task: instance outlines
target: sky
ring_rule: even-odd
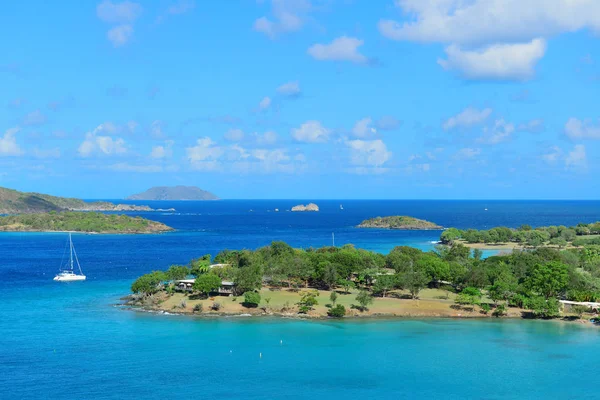
[[[4,4],[0,19],[0,186],[84,198],[121,198],[157,185],[196,185],[223,198],[374,199],[597,199],[600,195],[600,1],[594,0],[281,0],[197,1],[189,0],[45,2],[24,0]]]

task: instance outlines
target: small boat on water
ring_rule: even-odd
[[[340,204],[340,210],[343,210],[343,206],[344,205]]]
[[[86,280],[86,276],[82,272],[72,240],[70,232],[69,235],[69,253],[70,255],[68,264],[61,265],[61,269],[59,273],[54,277],[53,281],[82,281]],[[74,266],[76,263],[79,274],[75,273]]]

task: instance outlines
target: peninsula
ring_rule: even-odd
[[[440,230],[444,228],[432,222],[408,216],[390,216],[386,217],[378,217],[365,220],[358,225],[359,228],[375,228],[388,229],[411,230]]]
[[[194,186],[174,186],[172,187],[162,186],[160,187],[154,187],[149,189],[144,192],[132,195],[126,198],[128,200],[218,200],[219,198],[214,194]]]
[[[329,317],[397,316],[402,317],[500,317],[589,320],[600,306],[600,283],[598,264],[590,265],[584,271],[580,266],[580,257],[589,257],[590,252],[551,249],[547,248],[481,259],[481,254],[459,244],[428,253],[408,246],[397,246],[386,255],[351,246],[296,249],[283,242],[275,242],[255,250],[223,250],[212,260],[210,254],[194,259],[187,265],[174,265],[163,271],[154,271],[138,278],[131,286],[133,294],[127,297],[127,305],[153,311],[202,315],[230,315],[251,314],[322,318]]]
[[[174,230],[164,224],[139,217],[131,217],[124,215],[107,214],[95,212],[58,212],[52,211],[47,213],[26,214],[0,217],[0,232],[66,232],[105,233],[121,233],[134,234],[159,233]]]
[[[293,212],[317,212],[319,211],[319,207],[315,204],[314,203],[310,203],[306,205],[297,205],[291,208],[292,213]]]
[[[32,192],[21,192],[16,190],[0,187],[0,214],[20,214],[41,213],[53,211],[154,211],[150,207],[125,204],[115,204],[105,201],[87,202],[80,199],[54,196]]]

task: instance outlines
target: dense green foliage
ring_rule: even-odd
[[[198,276],[195,280],[193,285],[193,289],[203,294],[207,295],[218,290],[221,286],[221,279],[218,275],[211,273],[203,274]]]
[[[342,318],[346,313],[346,309],[343,305],[339,304],[331,308],[328,312],[328,316],[336,318]]]
[[[441,246],[431,253],[404,246],[395,247],[387,256],[351,246],[295,249],[281,241],[255,250],[221,251],[214,259],[221,267],[205,268],[210,262],[210,255],[191,261],[191,271],[203,285],[193,287],[196,291],[207,293],[217,288],[221,280],[234,281],[234,295],[257,291],[264,285],[271,287],[298,290],[309,288],[339,290],[342,296],[352,290],[359,289],[361,300],[356,299],[360,308],[367,307],[372,296],[387,297],[392,291],[407,290],[415,299],[424,287],[443,287],[457,293],[456,302],[459,307],[471,308],[487,302],[488,297],[493,303],[494,315],[504,315],[507,306],[523,308],[530,311],[531,316],[545,318],[557,315],[558,299],[589,301],[600,299],[600,246],[592,245],[583,248],[563,250],[544,247],[494,256],[484,259],[463,245]],[[301,312],[309,312],[316,303],[318,290],[302,290],[302,299],[298,305]],[[182,276],[183,269],[173,267],[167,274],[172,277],[177,270],[177,276]],[[330,297],[333,307],[338,297]]]
[[[452,243],[457,240],[463,240],[469,243],[482,243],[493,244],[513,242],[533,247],[537,247],[545,244],[560,247],[565,247],[570,243],[576,246],[582,246],[588,244],[600,244],[600,238],[596,237],[588,237],[591,235],[600,235],[600,222],[588,224],[581,223],[574,227],[556,226],[539,227],[534,229],[527,225],[523,225],[516,229],[512,229],[505,227],[497,227],[487,230],[461,230],[454,228],[450,228],[441,233],[440,240],[446,244]]]
[[[185,266],[173,265],[165,272],[167,279],[172,280],[178,280],[185,279],[190,273],[190,269]]]
[[[442,229],[442,227],[432,222],[408,216],[390,216],[386,217],[378,217],[365,220],[360,223],[358,227],[367,228],[378,228],[397,229],[420,230],[429,230],[433,229],[435,230]]]
[[[130,217],[125,215],[107,214],[95,212],[52,212],[47,213],[15,215],[0,217],[0,231],[65,231],[86,232],[109,233],[145,233],[165,231],[172,229],[163,224],[138,217]]]
[[[244,300],[243,304],[245,307],[252,308],[258,307],[259,304],[261,300],[261,296],[258,292],[249,291],[244,294]]]
[[[155,293],[159,291],[162,283],[168,279],[166,275],[163,271],[151,271],[153,272],[143,275],[135,280],[131,287],[132,292],[147,295]]]

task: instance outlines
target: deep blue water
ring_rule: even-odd
[[[179,397],[280,398],[301,399],[322,396],[330,398],[598,398],[589,383],[596,381],[597,357],[600,352],[600,330],[571,324],[536,321],[476,321],[430,320],[377,321],[299,321],[253,318],[202,319],[132,312],[114,306],[137,275],[223,249],[254,248],[282,239],[297,247],[331,245],[333,231],[336,245],[348,243],[385,253],[395,245],[406,244],[429,250],[440,232],[407,232],[353,228],[363,219],[375,216],[403,214],[431,220],[445,226],[482,228],[496,226],[570,224],[600,220],[600,202],[470,201],[318,201],[320,213],[293,213],[284,211],[303,201],[277,200],[239,201],[143,203],[158,208],[175,207],[176,213],[139,213],[177,228],[175,233],[156,235],[74,235],[74,241],[88,282],[61,284],[51,281],[61,261],[66,234],[0,234],[0,299],[0,398],[168,398]]]

